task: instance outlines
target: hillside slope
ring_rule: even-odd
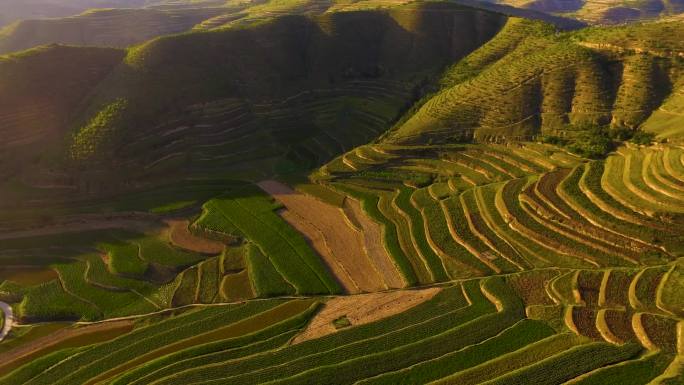
[[[380,133],[411,100],[414,90],[448,64],[466,55],[495,34],[506,18],[500,15],[442,3],[420,3],[386,10],[333,13],[314,17],[288,16],[246,28],[199,32],[158,39],[130,50],[125,60],[99,88],[70,148],[73,159],[84,164],[100,161],[126,168],[131,176],[149,173],[148,167],[177,154],[185,154],[184,168],[191,169],[201,164],[203,169],[235,163],[228,155],[235,151],[266,157],[280,156],[306,138],[313,140],[306,145],[323,146],[313,153],[336,153],[363,143]],[[156,142],[150,152],[150,140]],[[183,131],[184,126],[195,128]]]
[[[596,0],[497,0],[491,2],[510,5],[521,8],[574,18],[593,24],[615,24],[633,21],[654,19],[681,14],[684,10],[684,3],[680,0],[654,0],[648,1]]]
[[[26,166],[26,161],[46,152],[46,143],[58,146],[64,139],[68,122],[72,119],[83,100],[92,90],[123,58],[124,52],[116,49],[100,48],[79,48],[60,46],[47,46],[18,54],[0,57],[0,128],[0,152],[2,160],[0,167],[3,178],[9,173],[16,173]]]
[[[72,0],[67,2],[58,0],[5,0],[0,5],[0,27],[22,19],[51,18],[72,16],[91,8],[123,8],[140,7],[145,5],[151,1],[147,0]]]
[[[462,61],[445,72],[437,92],[425,101],[420,109],[390,135],[388,140],[400,142],[420,142],[428,137],[441,142],[462,138],[485,140],[525,139],[540,135],[572,137],[588,127],[605,125],[632,130],[642,126],[663,103],[671,103],[680,88],[684,65],[680,56],[684,50],[679,38],[684,32],[684,24],[677,22],[647,24],[615,28],[599,28],[559,34],[542,23],[512,18],[500,34]]]
[[[198,8],[196,9],[165,10],[153,9],[99,9],[88,11],[79,15],[64,18],[28,20],[19,21],[0,30],[0,54],[28,49],[36,46],[55,43],[88,46],[125,47],[145,41],[157,36],[187,31],[197,24],[203,21],[227,12],[225,8]]]

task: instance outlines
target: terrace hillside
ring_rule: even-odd
[[[679,37],[684,34],[684,25],[680,22],[664,22],[609,28],[594,28],[559,34],[545,24],[522,19],[512,19],[496,37],[444,73],[435,92],[422,100],[417,106],[387,138],[389,142],[406,143],[446,142],[473,138],[480,141],[499,141],[529,139],[542,136],[573,138],[589,127],[608,125],[614,129],[633,129],[642,128],[655,132],[662,138],[676,140],[681,137],[674,129],[681,109],[679,97],[684,79],[684,48]],[[665,129],[659,122],[667,119],[669,129]]]
[[[0,57],[0,385],[157,384],[293,384],[684,385],[684,28],[681,20],[565,31],[550,24],[446,2],[361,1],[356,3],[275,0],[234,6],[240,11],[211,17],[185,33],[156,37],[128,48],[95,48],[52,44]],[[149,10],[191,9],[201,3],[171,0]]]
[[[684,10],[684,2],[677,0],[672,1],[666,0],[640,1],[604,0],[495,0],[491,2],[510,5],[520,8],[538,11],[577,19],[592,24],[614,24],[653,19],[682,14]]]
[[[379,135],[415,97],[427,80],[446,66],[471,52],[494,35],[505,21],[505,16],[443,3],[418,3],[386,10],[331,13],[316,17],[288,16],[247,27],[185,34],[156,39],[128,50],[126,55],[106,77],[84,89],[89,98],[59,129],[71,129],[62,148],[62,164],[79,168],[92,177],[91,189],[112,189],[103,179],[126,177],[129,181],[175,171],[175,175],[211,174],[215,170],[253,161],[286,157],[300,165],[320,164]],[[7,129],[15,135],[32,136],[33,129],[20,123]],[[44,72],[37,68],[33,76],[57,76],[59,68],[47,67]],[[72,50],[78,55],[81,49],[54,47],[43,51]],[[12,60],[21,61],[25,55],[14,55]],[[26,87],[37,84],[26,78]],[[40,49],[32,57],[40,61]],[[5,87],[8,96],[16,91]],[[60,93],[56,91],[52,96],[61,100]],[[97,174],[104,168],[108,170],[106,175]]]

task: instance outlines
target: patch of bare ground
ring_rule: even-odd
[[[279,182],[270,180],[259,182],[259,186],[285,206],[286,210],[282,212],[283,218],[310,239],[314,248],[331,268],[343,285],[350,293],[365,292],[374,292],[384,290],[388,287],[378,269],[366,253],[363,236],[349,225],[342,210],[310,196],[299,193]]]
[[[441,288],[430,288],[419,290],[404,290],[380,293],[363,294],[350,296],[336,297],[327,302],[322,310],[314,318],[303,332],[293,339],[292,344],[298,343],[332,334],[339,330],[334,322],[344,317],[348,322],[347,328],[374,322],[403,312],[430,299],[442,290]]]
[[[75,328],[68,328],[60,329],[55,332],[31,341],[6,352],[0,354],[0,375],[7,373],[17,367],[38,357],[63,348],[82,346],[105,341],[116,337],[122,334],[129,332],[133,329],[133,322],[129,320],[123,320],[119,321],[106,322]]]
[[[359,226],[359,229],[364,240],[366,252],[373,262],[374,262],[388,287],[393,288],[401,288],[407,285],[383,245],[382,230],[381,225],[375,222],[364,213],[359,202],[353,199],[347,198],[345,200],[343,208],[346,215],[349,219]]]
[[[221,253],[225,246],[220,242],[197,236],[193,234],[189,231],[189,221],[176,219],[171,219],[164,222],[169,226],[168,235],[170,242],[174,245],[183,249],[203,254],[215,255]]]
[[[287,210],[281,210],[278,214],[296,230],[305,236],[305,237],[317,253],[322,256],[338,282],[342,285],[346,292],[353,293],[358,293],[360,290],[357,284],[349,273],[335,256],[329,246],[320,230],[295,213]]]

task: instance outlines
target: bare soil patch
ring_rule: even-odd
[[[174,220],[165,221],[169,228],[168,232],[171,243],[183,249],[200,253],[213,255],[221,253],[225,246],[220,242],[196,236],[189,231],[189,221],[185,220]]]
[[[355,200],[347,198],[344,203],[344,211],[348,218],[359,226],[364,240],[364,243],[367,254],[377,267],[384,280],[388,287],[393,288],[402,288],[406,286],[406,283],[389,255],[383,245],[382,229],[381,225],[375,222],[364,213],[359,202]]]
[[[328,245],[322,232],[304,218],[291,211],[285,210],[280,210],[279,215],[295,229],[303,235],[318,254],[322,256],[328,267],[332,272],[336,279],[348,293],[357,293],[361,290],[358,285],[336,257]]]
[[[333,271],[350,293],[382,291],[388,287],[378,269],[366,253],[364,245],[364,240],[360,233],[349,225],[342,209],[333,206],[310,196],[299,193],[287,186],[277,181],[262,181],[258,185],[264,190],[284,205],[287,211],[294,215],[284,215],[283,218],[288,221],[312,241],[315,249],[331,267]],[[354,289],[340,269],[344,271],[358,289]],[[322,235],[323,243],[315,240]],[[333,267],[339,263],[340,270]]]
[[[340,330],[335,324],[336,320],[347,319],[350,328],[380,320],[403,312],[430,299],[442,290],[441,288],[429,288],[420,290],[404,290],[380,293],[375,293],[338,297],[332,299],[326,303],[324,308],[319,312],[304,331],[293,339],[292,343],[295,344],[332,334]]]

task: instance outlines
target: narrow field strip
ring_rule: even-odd
[[[379,385],[408,384],[427,383],[483,363],[536,342],[553,334],[553,330],[540,321],[522,320],[495,336],[483,341],[433,359],[427,360],[400,370],[386,373],[358,382],[359,385]]]
[[[383,231],[382,225],[369,218],[363,211],[359,201],[349,198],[345,200],[343,209],[349,219],[359,224],[362,238],[363,237],[366,253],[377,267],[385,282],[389,288],[401,288],[406,286],[406,283],[387,251],[383,246]]]
[[[429,270],[432,282],[438,282],[448,280],[448,276],[441,260],[435,253],[430,246],[426,238],[424,220],[419,210],[414,205],[411,198],[415,190],[408,188],[402,188],[395,195],[392,203],[394,207],[407,221],[410,234],[410,238],[413,246],[420,256]]]
[[[462,302],[464,298],[456,289],[446,289],[428,301],[394,317],[382,321],[356,327],[317,339],[294,345],[286,349],[255,356],[247,360],[228,361],[186,371],[165,379],[160,380],[157,384],[187,383],[235,382],[243,384],[258,383],[294,375],[309,368],[340,362],[340,358],[350,359],[377,351],[384,351],[388,348],[409,343],[428,333],[434,333],[472,320],[493,310],[491,305],[480,292],[478,282],[472,282],[466,291],[473,304],[469,306]],[[456,307],[441,312],[425,311],[435,305],[446,304],[451,301],[455,301]]]

